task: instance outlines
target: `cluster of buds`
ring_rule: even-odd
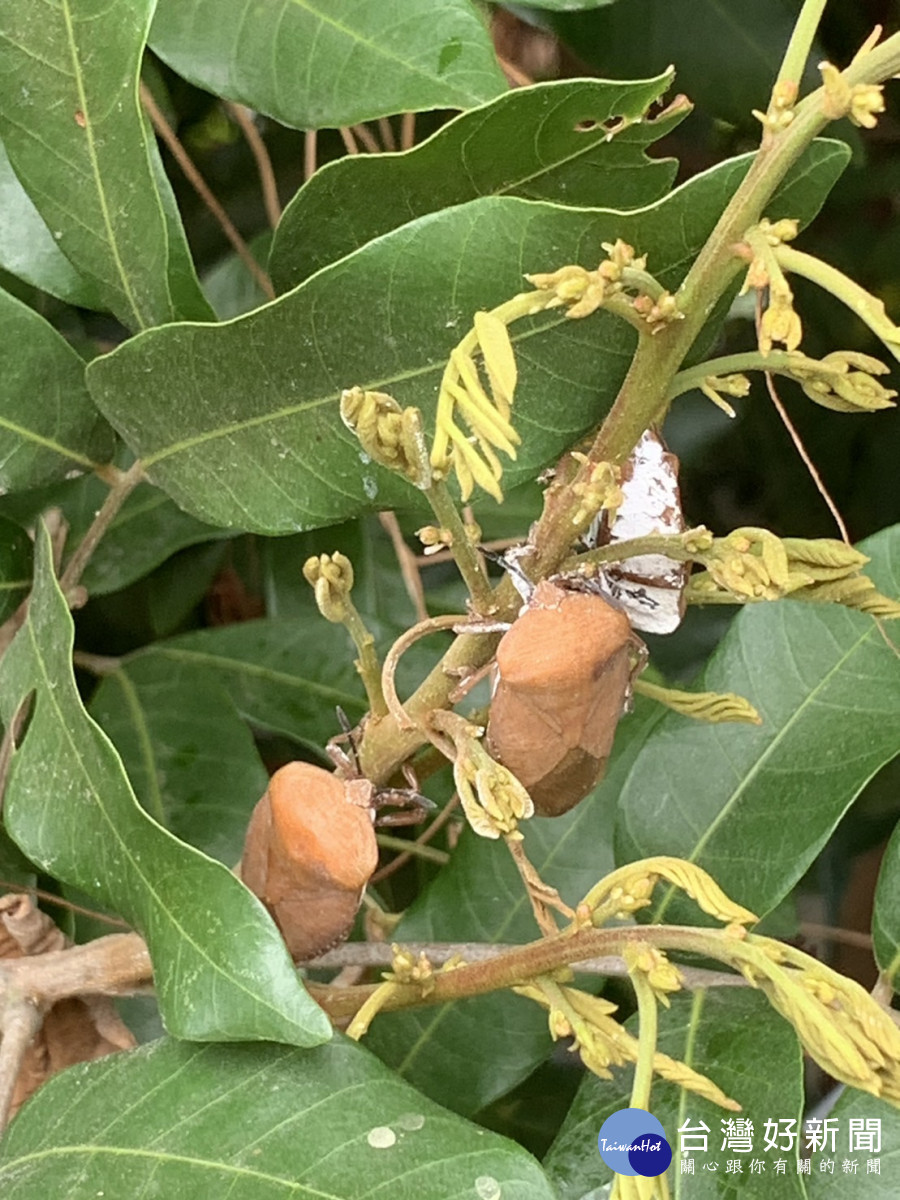
[[[668,958],[663,951],[645,943],[629,943],[622,953],[630,975],[641,974],[651,989],[656,1000],[665,1007],[670,1007],[669,994],[681,990],[684,985],[684,978],[681,972]]]
[[[615,465],[605,462],[594,464],[588,478],[583,481],[573,483],[571,489],[579,501],[579,505],[572,519],[572,523],[579,526],[596,518],[602,510],[607,512],[611,524],[615,519],[616,513],[623,503],[624,496],[620,482],[622,472]],[[570,456],[585,467],[589,462],[587,456],[578,451],[573,451]]]
[[[857,126],[872,129],[877,125],[877,116],[885,111],[883,95],[883,85],[867,83],[851,85],[837,67],[826,61],[818,65],[823,79],[823,94],[822,111],[831,121],[847,117]]]
[[[705,912],[734,929],[758,921],[753,913],[732,901],[706,872],[690,862],[670,856],[658,856],[625,865],[609,874],[592,889],[578,907],[578,919],[599,927],[612,919],[625,919],[650,904],[655,887],[662,879],[679,888]]]
[[[723,539],[714,539],[711,548],[698,551],[696,557],[708,569],[692,576],[688,586],[689,599],[700,604],[718,599],[749,601],[771,600],[786,596],[805,601],[836,603],[876,616],[900,617],[900,604],[879,593],[872,581],[860,572],[869,559],[844,542],[834,539],[778,538],[768,530],[748,527],[737,529]]]
[[[452,532],[445,528],[432,525],[426,525],[416,531],[416,535],[422,544],[424,554],[428,556],[433,555],[452,546],[453,542]]]
[[[476,834],[493,840],[502,837],[517,840],[522,836],[518,829],[519,823],[533,815],[534,805],[527,791],[514,775],[490,756],[480,740],[484,730],[451,712],[437,711],[431,715],[434,726],[450,738],[453,744],[453,771],[455,783],[466,818]]]
[[[304,577],[313,589],[317,606],[321,614],[331,623],[343,623],[347,620],[350,597],[354,582],[354,574],[352,564],[345,554],[337,552],[331,555],[325,554],[310,557],[304,564],[302,571]]]
[[[789,350],[796,350],[802,338],[802,323],[793,306],[793,295],[776,253],[776,248],[797,237],[798,221],[786,219],[772,223],[764,219],[745,233],[743,240],[736,248],[736,253],[750,262],[741,293],[768,288],[769,296],[768,305],[761,319],[759,333],[759,348],[763,355],[768,354],[776,342],[782,344]]]
[[[799,382],[805,394],[816,403],[834,411],[852,413],[876,411],[893,406],[893,398],[897,395],[896,391],[884,387],[874,376],[888,374],[890,369],[879,360],[862,353],[851,351],[835,351],[820,360],[810,359],[800,353],[796,354],[797,363],[790,366],[790,376]]]
[[[611,1015],[618,1010],[615,1004],[572,987],[561,985],[547,978],[541,978],[530,984],[515,988],[516,993],[531,999],[547,1010],[550,1033],[553,1038],[573,1037],[573,1047],[589,1070],[600,1078],[612,1079],[611,1067],[621,1067],[639,1061],[639,1042]],[[710,1080],[683,1063],[657,1052],[653,1057],[653,1067],[656,1074],[728,1110],[739,1111],[741,1106],[728,1097]]]
[[[342,392],[340,408],[342,420],[355,434],[364,450],[372,460],[404,476],[418,488],[427,489],[432,481],[420,410],[413,407],[402,408],[389,394],[363,390],[357,387]]]
[[[604,306],[629,319],[650,332],[656,332],[666,324],[683,318],[677,307],[676,301],[646,269],[646,256],[637,257],[633,247],[618,238],[615,243],[601,243],[608,256],[594,271],[575,265],[568,265],[554,272],[525,275],[527,280],[544,296],[541,307],[565,306],[567,318],[578,319],[587,316]]]
[[[763,991],[774,1008],[792,1024],[807,1051],[831,1077],[897,1104],[900,1099],[900,1031],[889,1016],[861,986],[792,947],[765,937],[750,936],[738,949],[734,963],[751,985]]]
[[[711,375],[704,377],[700,385],[700,392],[732,419],[736,416],[734,407],[724,399],[725,394],[736,398],[744,398],[749,394],[751,385],[749,380],[745,375],[739,373],[723,376]]]
[[[781,132],[793,122],[794,116],[794,108],[798,95],[799,90],[797,82],[789,79],[785,79],[776,83],[773,89],[767,111],[752,110],[752,115],[761,122],[764,132],[769,135]]]

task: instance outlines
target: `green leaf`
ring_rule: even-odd
[[[170,664],[159,657],[146,657],[108,674],[90,700],[89,713],[109,736],[121,756],[139,801],[155,820],[182,840],[232,867],[240,858],[250,813],[268,785],[268,777],[250,733],[223,688],[203,673],[179,678],[173,687]]]
[[[340,389],[356,384],[393,393],[402,404],[420,404],[429,420],[445,359],[469,327],[475,310],[494,306],[523,290],[522,271],[552,269],[572,261],[597,262],[601,242],[623,237],[649,256],[649,267],[668,287],[677,284],[750,164],[750,156],[732,160],[694,179],[655,205],[633,213],[575,210],[508,197],[488,197],[416,220],[323,270],[275,303],[222,326],[179,326],[150,331],[91,364],[87,374],[95,400],[146,466],[149,476],[189,512],[216,525],[282,533],[335,522],[370,508],[403,505],[413,489],[389,473],[361,460],[359,446],[339,419]],[[523,441],[518,461],[505,468],[506,488],[528,479],[601,419],[611,404],[631,358],[636,332],[605,312],[577,322],[550,312],[515,324],[520,371],[515,420]],[[817,142],[804,154],[768,212],[810,218],[847,161],[847,150],[841,143]]]
[[[618,862],[659,854],[675,855],[703,866],[731,897],[761,916],[771,910],[798,881],[866,782],[900,750],[900,674],[895,657],[872,618],[838,607],[784,601],[748,606],[733,622],[697,688],[738,692],[756,706],[764,720],[761,726],[704,725],[673,713],[664,718],[636,761],[620,796],[616,843]],[[865,541],[860,548],[873,559],[867,571],[886,595],[900,595],[900,525]],[[665,899],[654,909],[654,919],[675,920]]]
[[[318,749],[340,730],[334,712],[336,704],[344,708],[352,720],[359,720],[365,709],[364,691],[352,663],[352,645],[343,627],[329,624],[314,611],[304,618],[249,621],[216,629],[187,634],[161,642],[126,659],[120,668],[139,690],[142,680],[152,680],[153,688],[168,689],[169,700],[158,699],[158,704],[169,703],[177,713],[181,711],[180,690],[202,676],[226,691],[242,716],[254,726],[281,733]]]
[[[506,90],[507,84],[497,64],[485,25],[467,0],[446,0],[437,8],[430,0],[385,0],[375,5],[343,0],[315,3],[310,0],[286,0],[274,5],[254,6],[247,0],[160,0],[149,36],[153,50],[184,78],[214,93],[245,104],[292,127],[304,129],[341,126],[409,110],[470,107]]]
[[[64,478],[70,471],[92,470],[112,457],[114,441],[112,431],[96,409],[84,383],[84,362],[43,317],[6,293],[0,291],[0,342],[3,346],[4,371],[0,404],[0,490],[21,490]]]
[[[900,825],[897,825],[889,842],[881,864],[875,896],[872,924],[872,934],[876,961],[890,984],[897,990],[897,976],[900,969]]]
[[[674,64],[680,89],[712,116],[746,128],[756,125],[750,110],[765,109],[797,16],[798,5],[789,0],[755,0],[750,4],[729,0],[626,0],[591,12],[565,14],[562,4],[551,21],[553,28],[583,61],[604,72],[623,77],[642,77]],[[804,73],[804,85],[817,86],[820,81],[816,71],[809,69]],[[810,65],[823,57],[822,49],[816,46]]]
[[[81,581],[91,595],[102,595],[120,590],[144,576],[179,550],[189,546],[231,536],[230,532],[214,528],[185,513],[163,492],[143,482],[129,496],[111,523],[88,563]],[[50,507],[60,507],[69,527],[68,546],[76,545],[87,531],[108,492],[108,486],[95,475],[86,475],[74,481],[48,488],[22,493],[0,500],[0,510],[23,524],[29,524]]]
[[[808,1200],[893,1200],[897,1193],[897,1180],[900,1167],[900,1114],[896,1106],[848,1088],[840,1097],[828,1116],[837,1122],[836,1154],[812,1155],[812,1171],[806,1185]],[[851,1121],[855,1122],[853,1130],[865,1139],[878,1135],[878,1142],[872,1141],[854,1142],[854,1149],[850,1149]],[[824,1173],[817,1167],[824,1156],[836,1159],[833,1173]]]
[[[511,994],[494,994],[451,1004],[378,1016],[367,1036],[367,1044],[416,1087],[462,1114],[471,1115],[519,1083],[551,1052],[546,1013],[533,1003]],[[466,829],[448,864],[410,907],[392,936],[398,942],[424,941],[529,942],[540,936],[524,887],[504,844],[477,837]],[[636,752],[659,716],[658,707],[639,701],[635,713],[623,720],[617,733],[613,761],[605,780],[588,798],[566,815],[551,819],[532,818],[524,828],[526,853],[542,877],[573,906],[613,867],[611,843],[615,798]]]
[[[268,300],[257,279],[250,272],[245,262],[234,252],[224,257],[202,276],[202,284],[205,295],[220,320],[229,320],[259,307]],[[272,241],[272,232],[267,230],[253,239],[248,245],[251,251],[264,270]]]
[[[391,1196],[392,1200],[456,1200],[461,1197],[502,1196],[508,1200],[554,1200],[554,1194],[537,1161],[514,1143],[471,1125],[424,1098],[396,1078],[362,1048],[339,1037],[316,1050],[298,1051],[283,1047],[189,1046],[166,1040],[70,1069],[47,1083],[10,1128],[0,1149],[0,1182],[5,1200],[35,1200],[65,1195],[66,1200],[93,1200],[97,1196],[188,1196],[196,1200],[277,1200],[282,1197],[359,1200],[365,1195]]]
[[[5,622],[16,610],[27,595],[31,585],[33,550],[32,543],[24,529],[13,522],[0,517],[0,623]]]
[[[672,1008],[660,1011],[659,1049],[709,1078],[743,1106],[741,1114],[731,1113],[674,1084],[654,1080],[650,1110],[661,1122],[674,1155],[670,1176],[673,1200],[770,1200],[774,1196],[802,1200],[806,1194],[796,1168],[797,1150],[765,1149],[766,1121],[792,1120],[794,1125],[771,1130],[776,1148],[788,1146],[784,1129],[800,1132],[803,1109],[803,1056],[792,1027],[778,1016],[759,992],[729,987],[672,996]],[[556,1140],[544,1161],[561,1200],[580,1200],[613,1176],[598,1154],[598,1134],[605,1119],[618,1109],[630,1107],[631,1072],[617,1072],[613,1081],[586,1076]],[[752,1154],[723,1150],[722,1121],[739,1115],[754,1125]],[[697,1133],[686,1131],[687,1159],[693,1159],[694,1174],[681,1174],[681,1137],[677,1130],[687,1122]],[[742,1159],[742,1174],[726,1174],[727,1160]],[[753,1158],[766,1163],[764,1172],[750,1174],[749,1163]],[[774,1175],[774,1164],[780,1157],[786,1160],[784,1175]],[[708,1127],[706,1152],[702,1148],[701,1121]],[[626,1022],[631,1035],[637,1036],[637,1019]],[[717,1171],[703,1169],[717,1162]]]
[[[575,206],[633,208],[654,202],[669,189],[677,166],[674,160],[649,160],[644,149],[680,122],[686,111],[644,120],[647,108],[671,85],[670,73],[651,80],[623,83],[594,80],[566,80],[513,90],[484,106],[456,117],[426,141],[406,153],[350,156],[336,160],[315,173],[287,207],[278,228],[270,260],[273,281],[284,292],[317,270],[381,235],[420,216],[485,195],[514,195],[533,200],[548,200]],[[521,137],[523,129],[535,130],[532,138]]]
[[[301,987],[281,938],[259,902],[224,868],[165,832],[137,804],[119,758],[106,736],[84,711],[76,690],[71,665],[73,630],[71,617],[53,574],[49,536],[42,525],[39,537],[35,582],[28,619],[4,657],[0,669],[0,699],[3,720],[8,726],[26,697],[34,696],[27,732],[12,759],[4,812],[7,830],[29,858],[47,872],[121,914],[148,941],[160,1006],[169,1032],[188,1039],[239,1040],[266,1038],[306,1046],[323,1042],[331,1031],[325,1016]]]
[[[101,308],[95,288],[79,274],[62,252],[13,170],[4,147],[0,142],[0,267],[19,278],[71,304],[88,308]]]
[[[193,275],[183,232],[158,191],[160,167],[155,142],[141,114],[137,92],[139,67],[154,0],[60,0],[60,4],[36,10],[29,0],[9,0],[0,17],[0,71],[5,83],[0,99],[0,129],[12,166],[59,246],[79,274],[94,286],[101,301],[128,327],[137,329],[178,318],[209,319],[211,315]],[[103,23],[102,53],[98,51],[97,23]]]

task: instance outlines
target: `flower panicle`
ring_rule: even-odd
[[[861,986],[793,947],[775,943],[767,938],[751,935],[741,947],[743,961],[738,964],[748,982],[764,991],[773,1007],[792,1024],[808,1053],[834,1078],[877,1096],[896,1101],[900,1090],[900,1032],[888,1013]]]
[[[343,422],[357,437],[364,451],[377,463],[404,476],[418,488],[427,489],[431,483],[431,474],[420,411],[413,407],[402,408],[394,398],[387,394],[355,387],[342,392],[340,412]]]
[[[759,725],[762,720],[757,710],[748,700],[734,693],[702,692],[691,692],[668,688],[638,678],[634,684],[635,691],[666,706],[681,715],[710,723],[738,722]]]
[[[599,1078],[612,1079],[611,1068],[638,1062],[639,1042],[611,1015],[617,1011],[616,1005],[570,986],[561,985],[544,976],[529,984],[514,988],[515,992],[534,1001],[547,1010],[550,1033],[554,1040],[564,1037],[573,1037],[573,1050],[578,1053],[586,1067]],[[660,1077],[677,1083],[686,1089],[726,1109],[739,1112],[741,1106],[728,1096],[712,1081],[684,1064],[656,1051],[653,1058],[653,1069]]]
[[[528,792],[509,770],[491,758],[481,741],[482,728],[451,712],[437,710],[432,716],[432,723],[453,742],[453,770],[454,780],[466,818],[476,834],[489,839],[507,838],[517,840],[522,836],[518,829],[519,823],[533,815],[534,807]]]
[[[758,918],[753,913],[730,900],[709,874],[694,864],[671,856],[657,856],[628,864],[614,871],[593,887],[579,907],[591,911],[591,923],[598,927],[613,918],[623,918],[649,905],[655,885],[663,879],[680,888],[705,912],[730,926],[740,926],[756,922]]]

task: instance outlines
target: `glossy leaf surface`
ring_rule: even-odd
[[[671,1009],[660,1011],[659,1050],[712,1079],[726,1094],[743,1105],[740,1113],[729,1112],[672,1083],[654,1080],[651,1111],[662,1123],[674,1156],[669,1178],[673,1200],[770,1200],[772,1195],[801,1200],[806,1194],[797,1172],[797,1136],[791,1153],[784,1130],[800,1130],[803,1107],[803,1056],[792,1027],[775,1013],[763,996],[748,989],[723,987],[673,996]],[[618,1109],[629,1107],[631,1072],[616,1071],[613,1081],[587,1076],[544,1163],[562,1200],[579,1200],[612,1175],[600,1157],[597,1138],[604,1120]],[[752,1121],[752,1154],[723,1149],[723,1122],[738,1117]],[[687,1124],[694,1132],[685,1131],[686,1158],[693,1159],[694,1173],[681,1173],[681,1126]],[[794,1122],[772,1128],[773,1148],[765,1150],[766,1122]],[[741,1173],[725,1173],[728,1160],[741,1162]],[[785,1160],[784,1174],[775,1175],[774,1163],[780,1158]],[[765,1166],[751,1174],[748,1164],[754,1158]],[[633,1036],[638,1036],[635,1018],[626,1023]],[[765,1053],[766,1070],[760,1071],[760,1053]]]
[[[649,255],[649,266],[668,287],[678,283],[749,164],[740,157],[697,177],[658,204],[634,213],[577,210],[507,197],[489,197],[414,221],[320,272],[283,298],[224,326],[178,326],[149,331],[89,366],[89,384],[97,404],[147,466],[150,477],[188,511],[213,524],[273,533],[330,524],[371,507],[401,504],[413,489],[367,462],[361,472],[359,445],[341,423],[337,405],[342,388],[354,385],[392,392],[401,404],[414,403],[430,417],[445,358],[469,327],[475,310],[492,307],[522,290],[523,271],[552,269],[571,261],[597,262],[603,242],[621,236]],[[520,359],[515,421],[524,441],[517,461],[504,471],[507,488],[530,477],[603,417],[625,372],[636,337],[633,329],[604,312],[582,321],[569,321],[552,311],[517,323],[513,333]],[[805,154],[768,211],[811,217],[846,161],[847,149],[838,143],[818,142]]]
[[[25,530],[11,521],[0,517],[0,623],[8,619],[16,610],[28,593],[31,584],[32,562],[33,557],[32,544]]]
[[[408,110],[469,107],[505,90],[507,85],[495,59],[487,31],[468,0],[384,0],[376,5],[350,0],[331,0],[327,3],[287,0],[257,6],[245,0],[159,0],[150,39],[153,50],[176,71],[200,86],[274,117],[285,124],[304,129],[340,126]]]
[[[47,872],[119,913],[146,938],[154,964],[157,993],[168,1030],[180,1037],[203,1040],[275,1039],[299,1045],[319,1044],[330,1035],[328,1021],[300,985],[281,938],[261,906],[227,869],[163,831],[137,804],[117,752],[82,707],[71,670],[72,620],[52,573],[49,538],[42,528],[29,616],[3,660],[0,676],[3,721],[9,723],[26,697],[33,695],[29,725],[12,761],[4,813],[7,830],[27,856]]]
[[[4,147],[0,143],[0,267],[28,283],[70,303],[91,308],[101,307],[96,291],[75,269],[65,256],[14,172]]]
[[[0,291],[0,341],[3,369],[0,397],[0,489],[5,492],[35,487],[108,462],[113,452],[114,434],[94,405],[84,383],[85,362],[46,320],[15,298]]]
[[[159,165],[155,142],[142,116],[138,99],[138,72],[153,6],[152,0],[61,0],[61,4],[36,8],[26,0],[10,0],[0,16],[0,70],[5,84],[0,102],[0,129],[12,167],[65,255],[80,274],[94,286],[101,301],[129,328],[138,329],[181,317],[207,318],[210,314],[195,279],[185,267],[190,260],[179,221],[173,218],[169,185],[158,178]],[[103,21],[103,54],[97,53],[97,22]]]
[[[512,91],[484,106],[457,116],[430,138],[406,153],[349,156],[326,165],[311,178],[288,206],[279,225],[271,255],[272,280],[280,291],[288,290],[318,269],[416,217],[486,195],[514,195],[533,200],[549,200],[574,206],[628,208],[652,203],[667,191],[676,171],[674,160],[649,161],[644,149],[676,125],[686,111],[645,119],[646,109],[670,86],[670,74],[632,83],[580,80],[549,83]]]
[[[773,908],[797,882],[865,783],[900,750],[900,677],[897,661],[872,618],[839,607],[784,601],[746,607],[733,623],[697,688],[734,691],[747,697],[762,715],[763,725],[703,725],[672,713],[665,717],[636,760],[620,797],[616,857],[624,862],[657,854],[674,854],[703,866],[735,900],[762,916]],[[885,595],[900,595],[900,526],[865,541],[860,548],[873,559],[867,570]],[[654,919],[678,920],[665,899],[653,909]]]
[[[872,932],[875,954],[879,967],[891,984],[896,988],[897,975],[900,970],[900,824],[895,829],[886,849],[879,873],[872,920]]]
[[[71,1200],[94,1200],[96,1194],[190,1196],[196,1200],[276,1200],[303,1197],[356,1200],[373,1193],[405,1200],[456,1200],[459,1196],[498,1195],[515,1200],[553,1200],[554,1193],[536,1160],[515,1144],[471,1125],[417,1094],[359,1046],[340,1038],[309,1052],[276,1046],[192,1047],[165,1039],[132,1052],[76,1067],[53,1079],[13,1125],[0,1149],[0,1185],[6,1200],[32,1200],[57,1194]]]

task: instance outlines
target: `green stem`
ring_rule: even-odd
[[[822,110],[824,94],[821,88],[798,104],[792,124],[759,153],[693,265],[678,294],[679,307],[686,317],[642,339],[615,403],[593,445],[582,474],[571,469],[560,471],[560,486],[548,492],[548,504],[535,531],[536,552],[533,561],[536,578],[554,572],[569,552],[575,531],[570,520],[577,506],[568,484],[579,478],[586,481],[595,462],[624,462],[645,429],[662,418],[668,406],[670,386],[693,342],[736,273],[745,265],[730,249],[760,217],[764,208],[789,169],[828,121]],[[490,661],[500,635],[464,635],[458,638],[442,663],[435,668],[405,706],[410,715],[422,719],[430,710],[445,706],[456,681],[446,671],[472,670]],[[363,755],[367,775],[374,780],[386,779],[423,741],[421,730],[401,730],[392,718],[385,718],[364,738]],[[881,82],[900,71],[900,37],[899,33],[849,65],[843,76],[851,84]],[[493,594],[493,607],[499,619],[513,619],[520,603],[511,582],[504,578]]]
[[[758,222],[773,193],[813,138],[830,122],[823,109],[824,89],[819,89],[798,104],[792,124],[762,147],[684,280],[677,295],[679,307],[686,318],[641,341],[618,396],[588,456],[591,463],[603,461],[623,463],[646,427],[661,422],[668,405],[668,393],[673,377],[724,291],[744,264],[731,249],[742,240],[747,229]],[[900,34],[896,34],[849,66],[843,74],[849,84],[880,82],[900,71]]]
[[[797,19],[776,80],[776,88],[785,83],[799,85],[804,71],[827,0],[804,0],[803,7]]]
[[[656,1052],[658,1031],[658,1012],[656,998],[644,972],[638,968],[629,973],[637,1000],[639,1023],[638,1054],[632,1088],[630,1106],[649,1110],[653,1076],[653,1063]]]
[[[379,846],[443,865],[449,861],[450,854],[430,846],[396,836],[379,832],[375,835]]]
[[[346,611],[343,622],[357,649],[359,657],[355,665],[365,687],[370,710],[373,717],[380,719],[388,713],[388,707],[383,693],[381,680],[382,670],[375,648],[374,638],[365,625],[359,613],[348,594],[345,601]]]
[[[749,351],[707,360],[677,373],[671,381],[666,399],[668,404],[677,397],[700,387],[707,378],[753,371],[762,371],[792,377],[794,369],[804,364],[804,357],[799,359],[796,352],[774,351],[765,356],[758,351]],[[816,366],[817,360],[805,360]]]
[[[435,481],[424,493],[430,504],[440,526],[450,533],[450,550],[466,585],[476,612],[486,614],[492,610],[492,588],[481,560],[444,481]]]
[[[900,329],[887,316],[884,304],[851,278],[829,264],[814,256],[784,244],[774,249],[775,256],[781,267],[789,272],[801,275],[840,300],[853,312],[880,338],[895,357],[900,357]]]

